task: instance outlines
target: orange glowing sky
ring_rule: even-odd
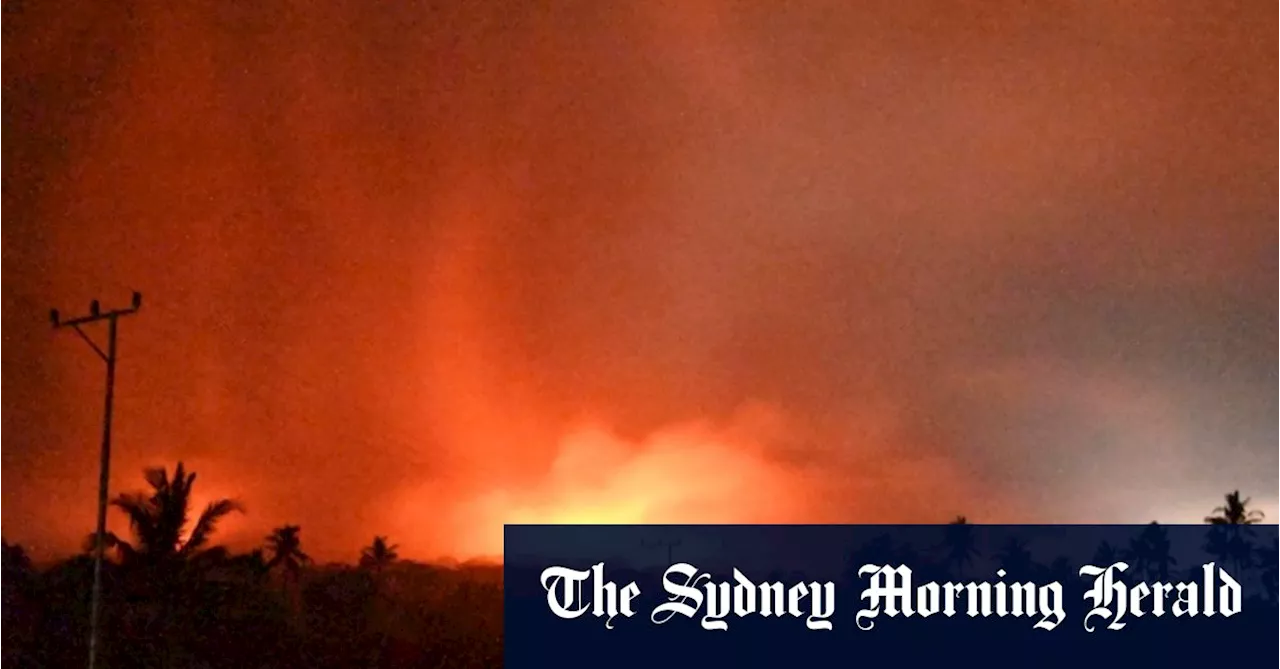
[[[1265,3],[844,3],[662,2],[610,7],[603,3],[406,3],[377,9],[349,0],[315,11],[310,3],[139,2],[129,13],[91,2],[6,7],[4,39],[3,534],[43,555],[74,549],[93,526],[102,365],[70,333],[49,331],[46,311],[146,293],[144,312],[123,322],[112,490],[140,487],[142,467],[186,460],[201,498],[239,496],[250,512],[225,524],[221,539],[247,547],[284,522],[301,524],[308,553],[351,561],[374,534],[389,535],[412,558],[499,553],[502,522],[939,522],[960,513],[985,521],[1196,521],[1234,487],[1276,510],[1276,66],[1275,8]]]

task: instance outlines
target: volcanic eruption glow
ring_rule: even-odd
[[[495,555],[500,553],[503,523],[527,524],[740,523],[774,522],[801,517],[803,502],[794,493],[799,487],[798,474],[764,459],[747,441],[696,423],[658,431],[639,443],[630,443],[602,427],[585,426],[565,437],[547,476],[528,488],[488,490],[461,507],[461,513],[475,529],[461,534],[459,550],[465,554]]]
[[[981,522],[1144,522],[1241,488],[1267,510],[1275,509],[1275,235],[1274,8],[1258,2],[1230,10],[1155,3],[969,6],[955,4],[686,2],[648,3],[336,3],[317,13],[275,3],[140,3],[125,13],[99,2],[25,3],[6,14],[5,143],[5,345],[4,537],[46,557],[76,551],[95,524],[103,367],[80,341],[49,329],[47,309],[126,302],[132,289],[146,293],[146,308],[121,326],[110,491],[144,490],[141,469],[183,462],[197,474],[197,501],[234,496],[248,509],[220,522],[215,542],[247,550],[284,523],[300,526],[306,551],[318,560],[354,560],[375,535],[390,537],[407,559],[498,554],[505,522],[945,522],[959,513]],[[128,535],[126,519],[112,511],[111,530]]]

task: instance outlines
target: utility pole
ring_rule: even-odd
[[[672,562],[673,548],[681,545],[681,540],[666,540],[653,542],[645,541],[642,542],[642,546],[646,548],[656,548],[665,547],[667,550],[667,566],[671,566]]]
[[[117,355],[117,323],[119,318],[136,313],[142,307],[142,295],[134,291],[130,308],[101,312],[98,300],[90,302],[89,315],[62,321],[57,309],[51,310],[50,316],[53,328],[71,327],[94,351],[106,364],[105,400],[101,447],[97,514],[90,623],[89,654],[89,669],[95,669],[98,647],[101,610],[101,573],[104,556],[108,494],[115,370]],[[79,326],[104,320],[108,321],[108,344],[105,353]]]

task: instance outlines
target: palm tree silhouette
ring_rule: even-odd
[[[1226,504],[1214,509],[1214,516],[1205,517],[1205,522],[1214,525],[1252,525],[1261,522],[1266,515],[1259,510],[1247,508],[1252,498],[1241,499],[1240,491],[1236,490],[1225,495]]]
[[[363,550],[360,561],[360,568],[372,570],[375,593],[379,598],[383,596],[383,577],[382,572],[385,567],[389,566],[399,558],[396,550],[398,546],[388,543],[385,536],[375,536],[371,545]],[[372,653],[372,665],[378,667],[381,663],[381,658],[387,643],[387,638],[382,621],[387,612],[375,602],[370,602],[371,611],[368,615],[376,622],[378,642]]]
[[[1127,555],[1133,562],[1133,566],[1136,572],[1150,578],[1168,579],[1171,565],[1177,565],[1177,560],[1170,555],[1171,545],[1165,530],[1158,522],[1151,522],[1140,535],[1132,540]]]
[[[268,571],[279,567],[284,573],[282,581],[282,591],[287,599],[295,621],[300,621],[302,612],[301,590],[299,585],[301,568],[311,562],[311,557],[301,550],[300,525],[286,525],[277,528],[266,538],[267,548],[272,556],[265,565]]]
[[[363,550],[360,561],[360,567],[371,569],[376,573],[380,573],[383,569],[397,560],[399,556],[396,551],[399,546],[388,544],[385,536],[375,536],[371,545]]]
[[[1231,563],[1231,544],[1231,532],[1222,526],[1213,526],[1204,539],[1204,553],[1210,554],[1217,563],[1224,564]]]
[[[945,561],[948,566],[955,570],[956,576],[962,576],[966,565],[972,563],[974,557],[979,555],[975,543],[972,527],[965,516],[957,516],[945,529],[944,548],[946,552]]]
[[[1257,549],[1258,564],[1263,566],[1261,576],[1263,589],[1262,596],[1274,606],[1277,602],[1277,596],[1280,589],[1280,558],[1276,546],[1270,547],[1261,547]]]
[[[289,578],[296,580],[301,567],[311,562],[311,558],[301,550],[300,531],[300,526],[294,525],[285,525],[274,530],[266,539],[268,551],[272,554],[267,564],[267,569],[281,568]]]
[[[128,516],[134,540],[132,544],[112,534],[103,537],[107,546],[116,548],[123,559],[150,565],[161,565],[193,557],[207,544],[219,521],[234,512],[243,511],[243,507],[232,499],[221,499],[210,502],[197,517],[189,532],[187,531],[195,473],[186,471],[183,462],[178,462],[171,479],[165,468],[147,468],[143,474],[152,491],[120,494],[110,503]],[[90,545],[97,545],[94,537]]]
[[[1239,490],[1225,494],[1225,505],[1214,509],[1214,515],[1206,517],[1204,521],[1212,525],[1203,548],[1221,564],[1231,564],[1237,571],[1253,567],[1254,549],[1246,534],[1252,533],[1250,526],[1261,522],[1266,515],[1257,509],[1249,509],[1250,498],[1242,498]]]
[[[192,493],[196,475],[179,462],[171,475],[164,467],[148,468],[142,472],[150,491],[119,494],[110,503],[128,517],[133,543],[114,535],[103,535],[104,547],[115,547],[122,565],[129,567],[133,576],[126,587],[139,604],[131,610],[129,623],[155,630],[161,642],[158,650],[173,662],[181,653],[180,632],[195,613],[192,603],[186,596],[196,584],[187,580],[189,565],[204,565],[205,549],[219,522],[233,512],[244,510],[235,500],[221,499],[209,503],[190,524]],[[96,548],[96,535],[87,543]]]
[[[1254,547],[1236,525],[1213,525],[1209,531],[1203,549],[1220,564],[1225,565],[1230,564],[1238,571],[1253,567]]]

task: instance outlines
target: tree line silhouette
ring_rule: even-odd
[[[1262,541],[1251,528],[1266,519],[1266,514],[1251,507],[1252,500],[1234,490],[1225,495],[1224,503],[1203,520],[1209,526],[1198,548],[1202,556],[1226,568],[1235,576],[1258,576],[1263,603],[1280,609],[1280,530],[1271,536],[1270,542]],[[887,534],[862,547],[850,559],[851,570],[862,564],[918,564],[916,571],[932,572],[932,577],[967,577],[980,553],[974,524],[961,515],[946,525],[940,544],[920,550],[910,545],[893,545]],[[1168,582],[1172,579],[1198,579],[1203,563],[1195,559],[1181,565],[1169,535],[1170,528],[1153,521],[1126,542],[1102,541],[1091,557],[1091,562],[1102,567],[1123,561],[1129,568],[1121,579]],[[988,559],[1013,577],[1045,579],[1079,587],[1084,585],[1077,573],[1079,562],[1059,555],[1045,563],[1036,561],[1026,539],[1011,535]]]
[[[285,524],[271,531],[261,547],[239,555],[211,542],[220,521],[245,509],[234,500],[215,500],[196,513],[191,504],[196,475],[179,462],[172,473],[161,467],[143,472],[149,490],[117,495],[110,504],[129,519],[130,537],[104,536],[109,558],[104,564],[101,667],[357,667],[492,666],[501,664],[502,603],[500,566],[466,564],[448,567],[399,560],[396,545],[379,535],[361,552],[355,565],[317,563],[305,552],[300,525]],[[3,661],[14,667],[82,666],[86,658],[95,533],[88,535],[81,554],[38,570],[20,546],[3,542]]]
[[[353,565],[315,563],[304,550],[300,525],[285,524],[271,531],[261,547],[239,555],[211,543],[220,521],[245,509],[233,499],[214,500],[193,515],[192,492],[197,475],[178,463],[172,473],[160,467],[143,472],[149,490],[118,495],[110,503],[129,519],[130,537],[104,536],[109,559],[104,565],[102,667],[464,667],[502,664],[502,570],[495,565],[438,566],[402,560],[386,536],[375,536]],[[3,660],[16,667],[81,666],[87,653],[89,599],[96,535],[89,535],[81,554],[37,570],[21,546],[3,542]],[[1205,521],[1210,526],[1203,551],[1238,570],[1258,569],[1274,601],[1277,564],[1276,545],[1255,545],[1241,528],[1261,522],[1264,514],[1249,507],[1250,501],[1233,490]],[[894,544],[887,535],[861,548],[850,563],[929,563],[953,575],[963,575],[981,556],[970,521],[961,515],[946,526],[941,545],[922,551]],[[1165,528],[1152,522],[1126,545],[1100,544],[1093,559],[1103,566],[1124,559],[1138,576],[1166,579],[1179,574]],[[1073,579],[1076,565],[1064,557],[1038,565],[1023,540],[1011,536],[992,558],[1014,576],[1045,576],[1066,582]]]

